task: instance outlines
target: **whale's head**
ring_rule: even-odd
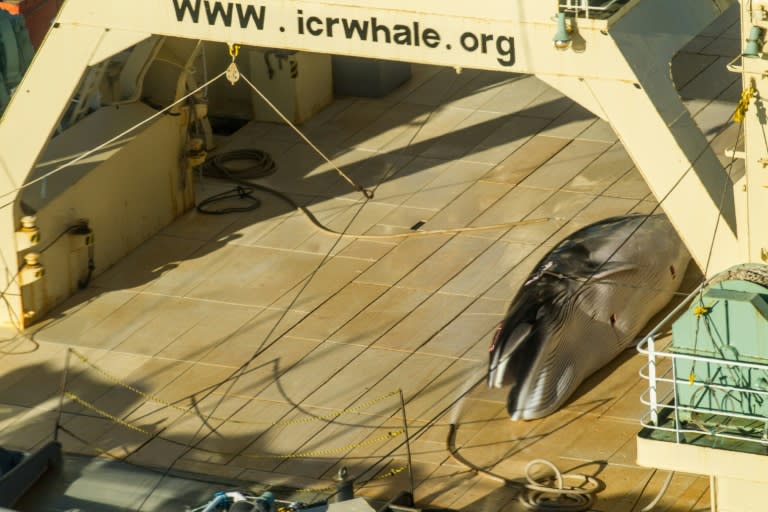
[[[509,388],[507,407],[512,420],[536,419],[553,413],[566,402],[582,381],[630,346],[643,327],[669,300],[680,284],[689,256],[672,227],[664,216],[627,216],[605,220],[582,229],[564,240],[542,259],[518,292],[495,333],[489,352],[488,386]]]
[[[488,386],[496,388],[509,387],[507,408],[512,420],[526,420],[535,419],[551,413],[553,408],[560,404],[562,392],[559,388],[558,380],[550,370],[558,365],[549,355],[557,352],[557,346],[565,333],[568,323],[563,316],[564,309],[558,306],[567,299],[572,287],[571,282],[546,276],[525,284],[518,294],[504,319],[497,327],[489,352]]]

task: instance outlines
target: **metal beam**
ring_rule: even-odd
[[[88,66],[108,55],[99,48],[106,48],[108,52],[118,52],[147,37],[147,33],[114,31],[104,27],[57,23],[52,27],[7,108],[0,122],[0,259],[3,275],[0,285],[9,307],[0,309],[0,318],[18,325],[23,325],[21,298],[16,278],[21,263],[15,241],[15,232],[20,215],[17,190],[26,180],[56,127]]]
[[[541,77],[600,116],[608,120],[644,178],[681,236],[699,267],[710,275],[748,259],[739,245],[738,236],[746,236],[746,226],[737,226],[737,201],[731,181],[682,101],[671,78],[670,61],[680,48],[722,13],[731,2],[722,0],[718,3],[695,0],[678,0],[672,5],[666,0],[644,0],[636,3],[610,24],[608,33],[621,59],[632,69],[633,82],[587,77]]]
[[[746,173],[744,180],[746,222],[749,227],[745,235],[749,261],[764,263],[768,262],[768,231],[764,226],[768,213],[768,138],[766,106],[765,99],[768,95],[768,61],[762,51],[760,57],[750,58],[742,58],[740,63],[743,70],[742,86],[745,91],[754,88],[754,95],[749,99],[748,110],[744,117],[744,149],[746,154],[745,163]],[[760,13],[768,12],[768,0],[756,0],[752,2],[742,2],[741,32],[743,41],[748,38],[753,26],[762,28],[762,37],[758,44],[761,48],[765,43],[765,35],[768,30],[768,20],[762,19]]]
[[[726,184],[723,170],[670,85],[668,64],[674,52],[736,0],[637,0],[628,4],[615,16],[607,20],[570,19],[572,46],[561,52],[553,46],[558,0],[476,0],[472,2],[422,2],[415,8],[413,0],[132,0],[68,0],[0,122],[0,196],[14,201],[14,191],[26,180],[87,67],[152,34],[438,65],[536,74],[567,92],[602,117],[608,118],[659,199],[672,190],[664,207],[700,265],[708,258],[708,247],[697,233],[710,233],[714,223],[726,226],[719,230],[713,271],[738,261],[733,194],[724,201],[723,224],[718,220],[719,194]],[[18,214],[0,213],[0,256],[6,265],[6,276],[15,275],[19,263],[13,235]],[[696,203],[697,216],[692,214],[691,202]]]
[[[610,66],[603,65],[614,52],[602,42],[608,22],[599,20],[583,20],[578,27],[578,35],[591,50],[589,55],[557,51],[552,47],[558,3],[554,0],[480,0],[472,2],[418,2],[395,0],[181,0],[101,0],[97,3],[69,0],[58,19],[61,24],[82,24],[126,30],[142,30],[156,34],[322,53],[328,53],[456,67],[541,74],[581,75],[591,69],[615,79],[629,79],[628,67],[620,61]]]

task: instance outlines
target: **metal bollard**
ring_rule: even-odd
[[[347,467],[342,467],[334,479],[336,482],[336,494],[333,502],[340,502],[354,499],[354,480],[349,477]]]

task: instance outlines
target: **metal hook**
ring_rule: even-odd
[[[240,46],[239,44],[228,44],[229,48],[229,54],[233,63],[239,54]]]

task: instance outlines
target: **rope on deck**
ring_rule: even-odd
[[[214,455],[229,457],[240,457],[252,459],[285,459],[308,458],[319,458],[323,456],[347,452],[355,449],[385,442],[404,434],[404,430],[388,431],[382,435],[342,446],[285,454],[262,454],[228,453],[197,447],[192,447],[186,443],[158,435],[157,438],[167,443],[187,448],[192,448],[196,450]],[[92,411],[100,416],[128,429],[152,438],[153,433],[115,416],[69,391],[65,391],[63,395],[83,407]]]
[[[290,420],[283,420],[274,422],[237,420],[213,416],[207,418],[209,420],[244,425],[264,426],[269,427],[280,426],[301,425],[319,421],[330,421],[346,414],[358,412],[369,408],[391,397],[399,394],[400,390],[396,389],[370,400],[354,406],[317,416],[311,416]],[[115,384],[134,393],[147,400],[181,412],[185,414],[193,412],[193,408],[185,408],[163,399],[153,394],[145,392],[139,389],[100,367],[91,361],[84,355],[73,349],[69,349],[72,354],[95,371]]]
[[[590,509],[595,501],[595,494],[604,487],[596,478],[587,475],[575,473],[563,473],[551,462],[544,459],[534,459],[525,466],[525,475],[527,483],[518,482],[496,474],[472,464],[459,453],[455,445],[456,425],[452,423],[449,429],[446,445],[447,449],[454,460],[474,473],[490,478],[503,484],[508,487],[517,488],[521,491],[518,497],[521,504],[530,510],[558,512],[584,512]],[[544,475],[534,476],[533,469],[538,466],[546,466],[550,471]],[[566,486],[566,481],[575,483]]]

